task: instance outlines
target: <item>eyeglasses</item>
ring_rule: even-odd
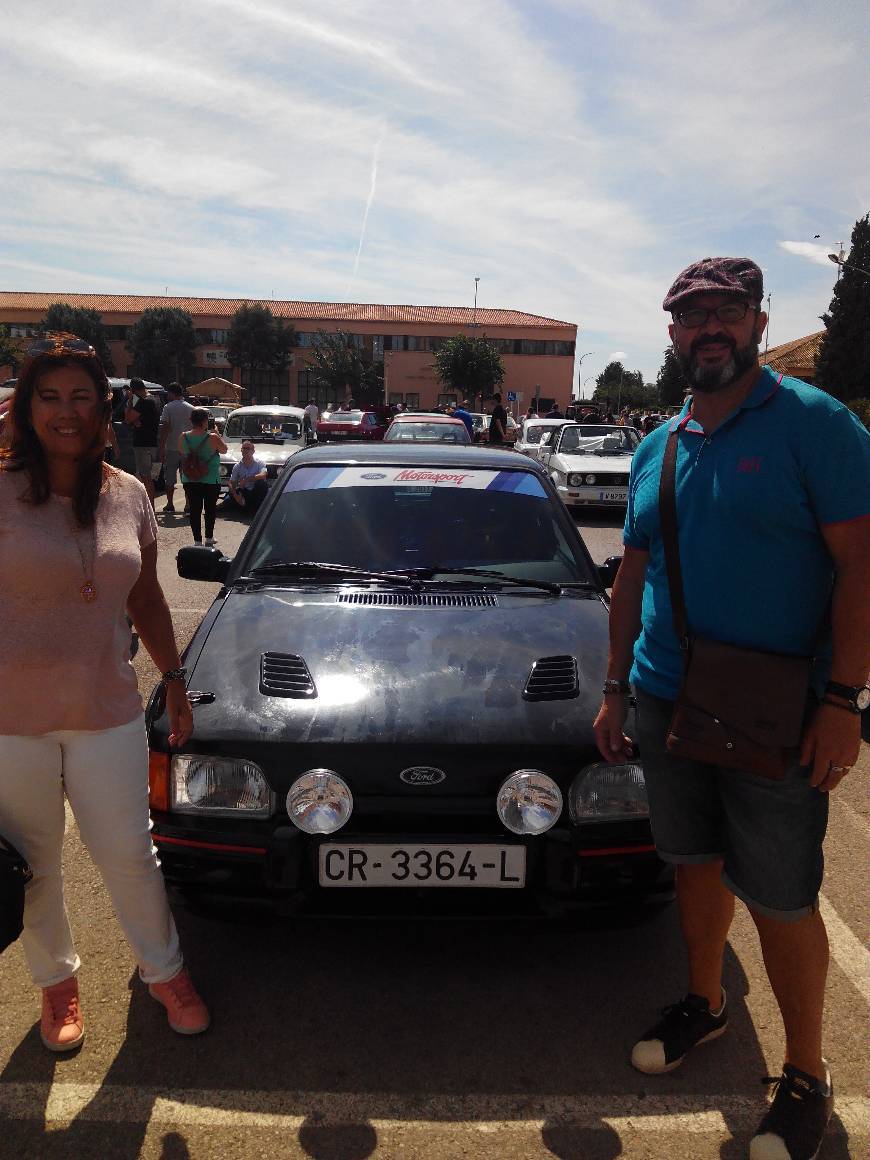
[[[673,318],[683,327],[689,329],[695,329],[705,324],[711,315],[715,315],[718,321],[728,324],[732,324],[742,321],[750,310],[758,312],[758,308],[744,301],[724,304],[712,309],[696,308],[674,313]]]
[[[36,357],[44,355],[51,355],[57,357],[74,357],[93,358],[97,357],[95,349],[89,343],[75,335],[67,332],[49,332],[42,338],[34,342],[28,349],[26,353],[27,357]]]

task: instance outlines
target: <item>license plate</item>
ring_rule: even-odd
[[[625,489],[620,490],[606,491],[599,492],[599,500],[602,502],[624,502],[627,497],[627,493]]]
[[[521,889],[525,883],[525,848],[520,845],[503,846],[486,844],[461,845],[445,844],[365,844],[324,843],[319,848],[319,882],[322,887],[451,887]]]

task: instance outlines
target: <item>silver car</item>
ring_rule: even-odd
[[[241,443],[248,438],[255,443],[255,456],[266,466],[269,480],[275,479],[289,458],[305,446],[303,427],[304,410],[299,407],[275,405],[257,405],[235,408],[227,418],[222,436],[227,446],[227,451],[221,455],[221,482],[226,483],[235,464],[242,459]]]

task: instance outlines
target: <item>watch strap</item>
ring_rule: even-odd
[[[628,682],[623,680],[615,679],[607,679],[604,683],[602,692],[606,695],[611,694],[621,694],[625,695],[629,694],[631,690]]]
[[[172,669],[165,672],[161,675],[161,679],[164,684],[170,681],[185,680],[187,674],[187,670],[181,666],[180,668]]]
[[[841,701],[834,700],[826,696],[822,698],[822,703],[834,707],[838,708],[853,715],[860,715],[860,711],[855,703],[850,700],[846,705]]]

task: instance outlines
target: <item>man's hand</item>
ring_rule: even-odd
[[[608,694],[604,698],[593,727],[596,742],[600,753],[609,764],[617,764],[631,760],[633,756],[633,745],[631,740],[623,731],[628,712],[628,696],[623,694]]]
[[[859,715],[834,705],[822,703],[815,712],[804,734],[799,761],[802,766],[812,765],[810,784],[824,792],[832,791],[856,762],[859,756],[861,719]]]

